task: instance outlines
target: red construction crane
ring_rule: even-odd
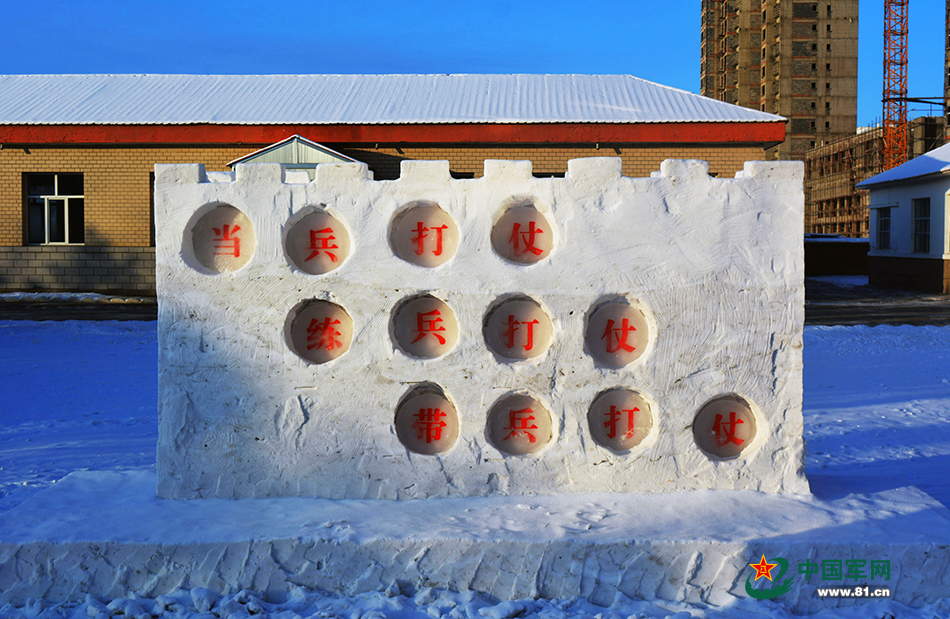
[[[892,168],[905,162],[907,155],[907,62],[908,0],[885,0],[884,51],[883,124],[883,166],[885,170]]]

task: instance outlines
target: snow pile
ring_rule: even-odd
[[[276,619],[531,619],[689,619],[701,617],[705,619],[795,619],[800,617],[770,602],[743,600],[726,609],[714,609],[707,606],[680,602],[649,602],[626,599],[620,596],[608,607],[599,606],[582,599],[557,600],[531,599],[501,602],[471,591],[455,592],[430,588],[406,592],[397,582],[383,590],[352,596],[338,596],[297,587],[278,599],[266,599],[260,593],[244,590],[228,595],[221,595],[203,588],[176,591],[153,599],[136,596],[103,601],[89,594],[82,603],[50,604],[37,599],[22,607],[0,606],[0,617],[7,619],[105,619],[116,616],[134,619],[165,617],[180,619],[247,619],[251,617],[268,617]],[[881,601],[816,613],[815,618],[860,619],[878,618],[931,619],[950,615],[950,603],[943,602],[916,609],[897,603]]]
[[[650,495],[670,502],[661,509],[654,503],[636,509],[637,495],[586,495],[580,503],[551,505],[547,512],[530,507],[540,504],[503,496],[488,512],[466,512],[461,499],[401,502],[411,510],[401,513],[359,507],[360,501],[322,502],[318,499],[270,499],[255,501],[160,501],[154,497],[156,336],[154,323],[0,322],[0,393],[4,395],[0,418],[0,541],[31,534],[34,539],[74,540],[123,532],[127,539],[157,543],[184,536],[196,541],[225,542],[280,524],[280,536],[317,535],[338,548],[354,542],[392,537],[396,530],[424,520],[443,532],[455,525],[477,537],[504,535],[507,539],[602,535],[611,530],[628,545],[638,532],[682,540],[704,536],[728,545],[784,528],[792,539],[772,543],[813,549],[820,560],[835,543],[851,549],[856,558],[890,558],[899,581],[892,579],[896,594],[946,577],[947,570],[935,563],[940,553],[915,561],[912,548],[946,548],[949,538],[950,480],[950,327],[810,327],[805,330],[805,430],[809,448],[808,469],[814,497],[787,495],[778,507],[758,493],[706,491],[685,501],[675,495]],[[629,617],[795,617],[781,603],[716,595],[713,599],[672,602],[625,599],[622,595],[594,603],[580,599],[501,599],[411,584],[410,569],[356,591],[359,575],[337,566],[350,584],[335,595],[314,587],[264,595],[267,585],[217,596],[191,583],[168,595],[137,597],[122,589],[61,605],[53,595],[0,607],[0,617],[97,617],[117,614],[192,617],[263,615],[287,617],[540,617],[554,619],[580,616],[625,619]],[[912,609],[890,599],[843,606],[811,596],[810,617],[892,617],[928,619],[950,615],[950,599]],[[194,509],[187,531],[176,531],[175,519]],[[742,564],[758,559],[739,545]],[[710,515],[724,512],[742,517],[707,520]],[[59,482],[69,471],[89,471]],[[152,520],[140,518],[141,510],[155,515]],[[694,531],[696,520],[704,522],[702,531]],[[883,540],[872,554],[866,548]]]
[[[5,302],[59,303],[110,303],[114,304],[129,303],[149,303],[154,304],[156,300],[150,297],[131,297],[108,295],[90,292],[11,292],[9,293],[0,293],[0,303]]]
[[[863,287],[868,285],[868,276],[832,275],[834,276],[822,276],[810,277],[809,280],[819,282],[831,284],[843,288],[854,288]]]

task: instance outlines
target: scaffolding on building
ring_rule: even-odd
[[[856,238],[865,238],[869,235],[868,190],[855,190],[856,184],[886,170],[884,136],[884,126],[878,125],[863,130],[855,135],[834,140],[808,151],[805,160],[805,232],[815,234],[835,234]],[[944,144],[944,119],[940,117],[919,117],[906,124],[905,140],[907,145],[905,156],[909,160]]]

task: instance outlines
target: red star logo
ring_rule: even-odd
[[[756,570],[755,582],[761,577],[767,577],[771,582],[772,578],[769,572],[779,564],[775,563],[768,563],[763,553],[759,564],[748,564]]]

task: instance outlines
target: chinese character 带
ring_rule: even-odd
[[[397,408],[395,418],[395,428],[398,439],[410,452],[426,455],[436,455],[450,450],[457,440],[459,432],[459,423],[457,411],[439,386],[431,384],[425,384],[411,388]]]
[[[447,415],[438,408],[428,407],[430,408],[420,408],[415,415],[415,421],[412,426],[418,431],[417,440],[424,440],[427,444],[441,439],[442,431],[447,425],[442,419]]]

